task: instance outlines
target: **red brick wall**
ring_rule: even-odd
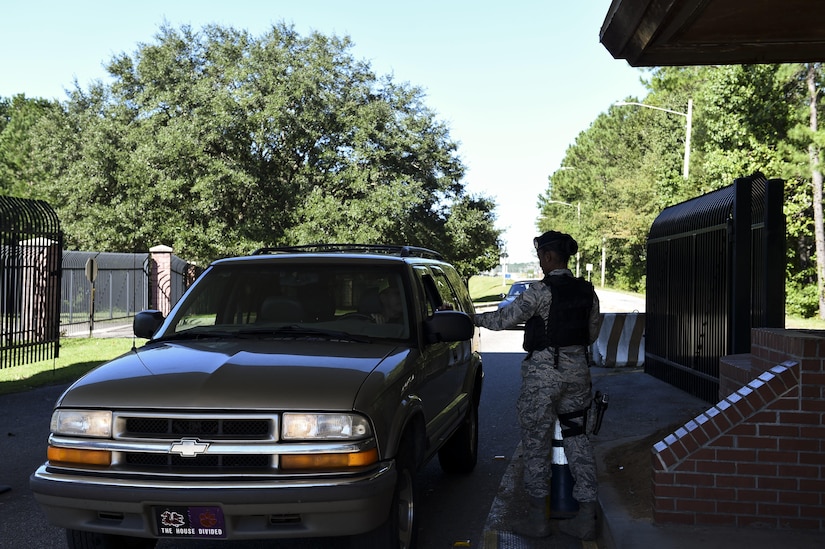
[[[150,284],[151,292],[150,296],[151,302],[151,306],[160,311],[164,316],[168,315],[172,307],[171,294],[171,282],[172,270],[171,263],[173,251],[171,247],[161,245],[150,248],[150,259],[151,265]]]
[[[754,329],[752,333],[752,353],[750,365],[744,356],[738,355],[720,364],[720,387],[723,376],[727,383],[749,371],[754,377],[653,447],[654,517],[656,521],[689,524],[714,524],[747,527],[798,528],[825,531],[825,336],[824,332]]]

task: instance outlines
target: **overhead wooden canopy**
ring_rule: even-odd
[[[615,59],[626,59],[631,66],[741,64],[825,61],[825,3],[821,0],[613,0],[600,32],[600,40]]]

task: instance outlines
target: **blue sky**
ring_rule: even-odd
[[[395,80],[424,88],[427,104],[449,127],[452,138],[460,143],[459,153],[468,169],[465,181],[470,192],[488,195],[497,201],[498,227],[504,230],[511,261],[527,261],[533,258],[531,242],[536,233],[537,197],[547,189],[548,178],[559,166],[569,144],[613,103],[631,96],[642,98],[647,93],[641,81],[645,73],[611,57],[599,41],[599,32],[611,0],[538,0],[505,2],[452,0],[405,2],[366,0],[258,0],[145,0],[138,2],[76,0],[72,2],[32,0],[5,4],[0,19],[0,97],[18,94],[64,100],[75,79],[85,89],[91,81],[106,78],[103,65],[119,52],[134,53],[140,43],[151,43],[164,20],[176,28],[185,24],[198,28],[211,22],[261,34],[280,20],[293,25],[301,35],[311,31],[352,37],[354,56],[369,61],[377,75],[392,74]]]

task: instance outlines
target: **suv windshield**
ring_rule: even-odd
[[[202,278],[177,311],[164,336],[182,335],[188,331],[198,332],[205,330],[232,333],[298,333],[294,328],[306,328],[308,332],[339,332],[366,337],[409,338],[410,332],[407,295],[399,272],[375,266],[294,264],[268,262],[252,265],[216,265]],[[293,327],[288,331],[279,330],[286,326]]]

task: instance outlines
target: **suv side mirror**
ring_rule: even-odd
[[[428,319],[424,323],[425,335],[428,343],[462,341],[470,339],[474,336],[475,328],[472,320],[466,313],[452,310],[446,310],[444,311],[437,311]]]
[[[162,324],[164,320],[163,314],[157,310],[145,310],[136,314],[133,321],[133,331],[136,337],[147,339],[151,339],[154,334]]]

